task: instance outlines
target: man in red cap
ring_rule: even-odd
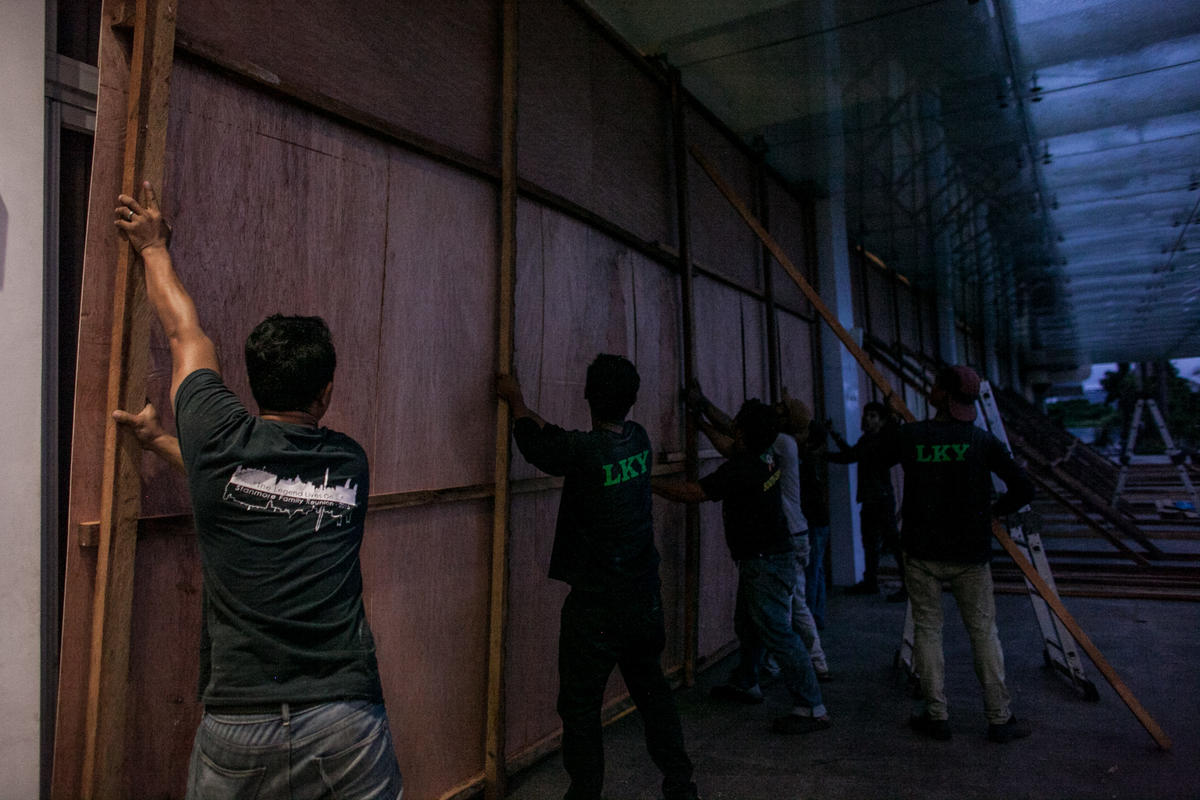
[[[914,666],[919,676],[925,709],[909,721],[917,733],[940,741],[952,738],[944,687],[943,619],[941,597],[943,582],[949,583],[972,646],[976,674],[982,684],[989,740],[1002,743],[1030,735],[1030,727],[1012,716],[1004,672],[1003,655],[996,626],[991,566],[991,517],[1012,513],[1028,503],[1033,493],[1032,484],[998,438],[973,424],[981,379],[966,366],[952,366],[939,372],[929,399],[936,410],[934,419],[901,426],[893,440],[890,462],[903,464],[904,484],[902,539],[905,555],[905,575],[914,621]],[[992,473],[1003,479],[1008,490],[993,502]]]

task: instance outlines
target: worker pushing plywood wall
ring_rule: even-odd
[[[365,594],[407,795],[424,798],[482,787],[487,699],[496,405],[491,388],[497,357],[499,234],[499,2],[357,4],[353,14],[318,2],[240,5],[224,0],[179,0],[161,205],[175,224],[175,264],[219,350],[226,382],[249,402],[241,345],[252,326],[270,312],[319,314],[329,320],[339,358],[333,406],[323,422],[360,440],[370,457],[372,506],[363,547]],[[694,166],[673,164],[671,136],[680,133],[703,144],[748,194],[757,190],[754,157],[706,114],[690,105],[684,131],[672,131],[666,81],[571,4],[530,0],[520,4],[519,163],[522,196],[516,216],[515,365],[530,404],[549,419],[574,428],[590,424],[582,394],[584,367],[600,350],[625,354],[638,364],[644,382],[632,415],[649,430],[660,471],[683,470],[684,418],[678,395],[685,357],[678,229],[686,221],[694,234],[697,375],[714,400],[732,412],[746,397],[771,395],[762,250]],[[87,680],[99,459],[108,410],[102,390],[110,342],[113,266],[119,246],[110,218],[120,180],[129,44],[123,3],[107,3],[102,33],[99,106],[81,326],[54,796],[79,797],[83,697]],[[124,771],[127,796],[181,797],[190,743],[201,710],[195,700],[201,580],[185,484],[148,457],[142,465],[142,516],[135,560]],[[508,759],[515,764],[554,743],[557,615],[566,588],[545,578],[558,498],[556,484],[514,458],[504,701]],[[685,515],[681,507],[655,502],[668,639],[663,665],[675,675],[689,658],[703,664],[730,650],[735,574],[724,545],[717,505],[701,512],[698,650],[685,652]],[[783,382],[810,405],[816,396],[812,314],[803,299],[785,289],[781,297]],[[808,272],[805,205],[768,175],[772,224]],[[157,329],[151,334],[148,394],[171,427],[166,343]],[[687,220],[678,220],[672,193],[678,166],[691,170]],[[619,702],[625,688],[614,676],[607,697]],[[716,462],[704,441],[706,473]]]

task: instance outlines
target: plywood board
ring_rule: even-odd
[[[594,22],[569,4],[548,0],[522,0],[519,11],[521,59],[518,125],[521,176],[616,224],[647,241],[673,242],[666,88],[633,63],[626,53],[617,51],[596,28]]]
[[[483,743],[486,706],[487,631],[492,519],[490,500],[381,511],[370,515],[362,553],[364,599],[375,639],[388,714],[408,797],[434,797],[483,771]]]
[[[761,291],[760,246],[757,239],[695,161],[688,158],[688,184],[689,192],[692,258],[695,263],[732,280],[740,286]],[[688,144],[699,148],[740,196],[748,200],[755,196],[752,164],[739,147],[693,109],[689,108],[685,116],[685,125]]]
[[[815,285],[815,266],[808,257],[806,213],[801,203],[773,178],[767,178],[768,223],[767,228],[771,235],[810,284]],[[776,303],[794,312],[812,314],[811,305],[801,290],[775,259],[771,257],[770,264]]]
[[[372,453],[387,218],[388,147],[354,130],[326,121],[284,101],[182,61],[176,67],[163,206],[176,225],[172,248],[177,270],[194,297],[202,324],[218,347],[224,381],[254,410],[242,353],[246,335],[270,313],[321,315],[329,324],[339,356],[332,407],[321,423],[352,436]],[[164,346],[154,349],[155,374],[166,378],[168,359]]]
[[[816,365],[813,358],[813,332],[815,324],[787,312],[780,312],[777,317],[780,351],[781,384],[788,389],[790,396],[802,400],[812,411],[815,407]]]
[[[364,0],[349,7],[315,0],[291,0],[287,3],[238,3],[231,0],[191,0],[179,4],[178,38],[182,46],[215,59],[254,79],[319,105],[402,129],[483,161],[494,161],[497,153],[499,108],[499,8],[496,0],[460,0],[452,4],[428,0],[400,3],[383,0]]]
[[[494,186],[417,156],[393,149],[388,160],[387,266],[382,285],[382,316],[378,341],[364,353],[367,361],[378,359],[379,385],[371,491],[378,493],[490,483],[494,471],[495,421],[494,373],[496,360],[497,198]]]

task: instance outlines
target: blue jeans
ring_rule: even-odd
[[[796,567],[793,552],[738,560],[739,577],[735,610],[735,629],[740,645],[740,660],[729,683],[740,688],[748,689],[758,684],[758,670],[764,651],[774,656],[781,669],[783,678],[795,704],[794,713],[819,717],[825,715],[826,711],[809,652],[800,636],[792,627],[792,594],[796,579]]]
[[[315,800],[333,797],[339,800],[400,800],[402,785],[384,705],[367,701],[327,702],[292,712],[284,703],[276,713],[221,713],[220,708],[206,709],[196,734],[189,767],[187,800]]]
[[[829,539],[829,526],[814,526],[809,528],[809,539],[810,551],[808,563],[805,568],[806,582],[806,597],[807,605],[816,625],[819,630],[825,628],[826,594],[825,567],[825,555]]]

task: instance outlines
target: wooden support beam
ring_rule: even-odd
[[[1090,511],[1096,513],[1123,533],[1136,541],[1153,557],[1161,556],[1162,552],[1135,523],[1118,510],[1112,507],[1107,500],[1093,491],[1058,465],[1049,461],[1034,447],[1030,446],[1020,434],[1009,432],[1009,438],[1014,450],[1019,452],[1031,467],[1030,473],[1038,472],[1051,477],[1063,487],[1070,492]]]
[[[141,450],[133,434],[119,430],[110,416],[106,422],[99,545],[93,596],[93,615],[80,795],[84,798],[116,798],[124,794],[123,767],[133,576],[140,489]],[[135,11],[128,94],[122,191],[135,196],[142,179],[161,186],[166,135],[169,83],[173,60],[175,21],[175,0],[138,0]],[[120,249],[116,275],[107,400],[107,408],[138,408],[144,403],[148,358],[149,318],[141,263],[130,246]],[[93,202],[114,202],[116,197],[95,198]]]
[[[697,148],[693,147],[691,152],[721,192],[768,248],[797,284],[840,340],[846,345],[860,365],[886,397],[890,406],[911,423],[915,417],[857,344],[853,340],[772,238],[750,211],[743,200],[738,196]],[[1170,750],[1171,741],[1137,700],[1061,603],[1057,595],[1020,551],[1000,522],[992,519],[992,533],[1035,589],[1092,660],[1101,673],[1163,750]]]
[[[493,514],[485,749],[485,799],[500,800],[504,797],[507,777],[505,685],[509,559],[511,437],[510,433],[511,411],[508,403],[497,400],[495,471],[495,494]],[[516,137],[517,133],[517,63],[518,51],[517,0],[504,0],[501,10],[502,67],[501,138],[501,175],[499,197],[499,272],[497,284],[497,372],[508,374],[513,372],[516,244],[517,169]]]
[[[690,246],[690,205],[686,140],[685,103],[686,97],[679,70],[673,67],[670,71],[670,88],[672,148],[674,168],[681,297],[683,364],[683,380],[686,387],[696,379],[694,300],[694,274]],[[699,608],[700,513],[696,504],[685,504],[684,620],[684,684],[691,687],[695,683],[699,645]],[[688,480],[695,481],[699,478],[698,428],[694,415],[685,413],[685,472]]]
[[[1132,549],[1117,536],[1102,526],[1075,503],[1073,503],[1050,482],[1037,471],[1029,471],[1030,478],[1048,495],[1104,539],[1112,544],[1121,554],[1142,566],[1150,566],[1149,560]]]

